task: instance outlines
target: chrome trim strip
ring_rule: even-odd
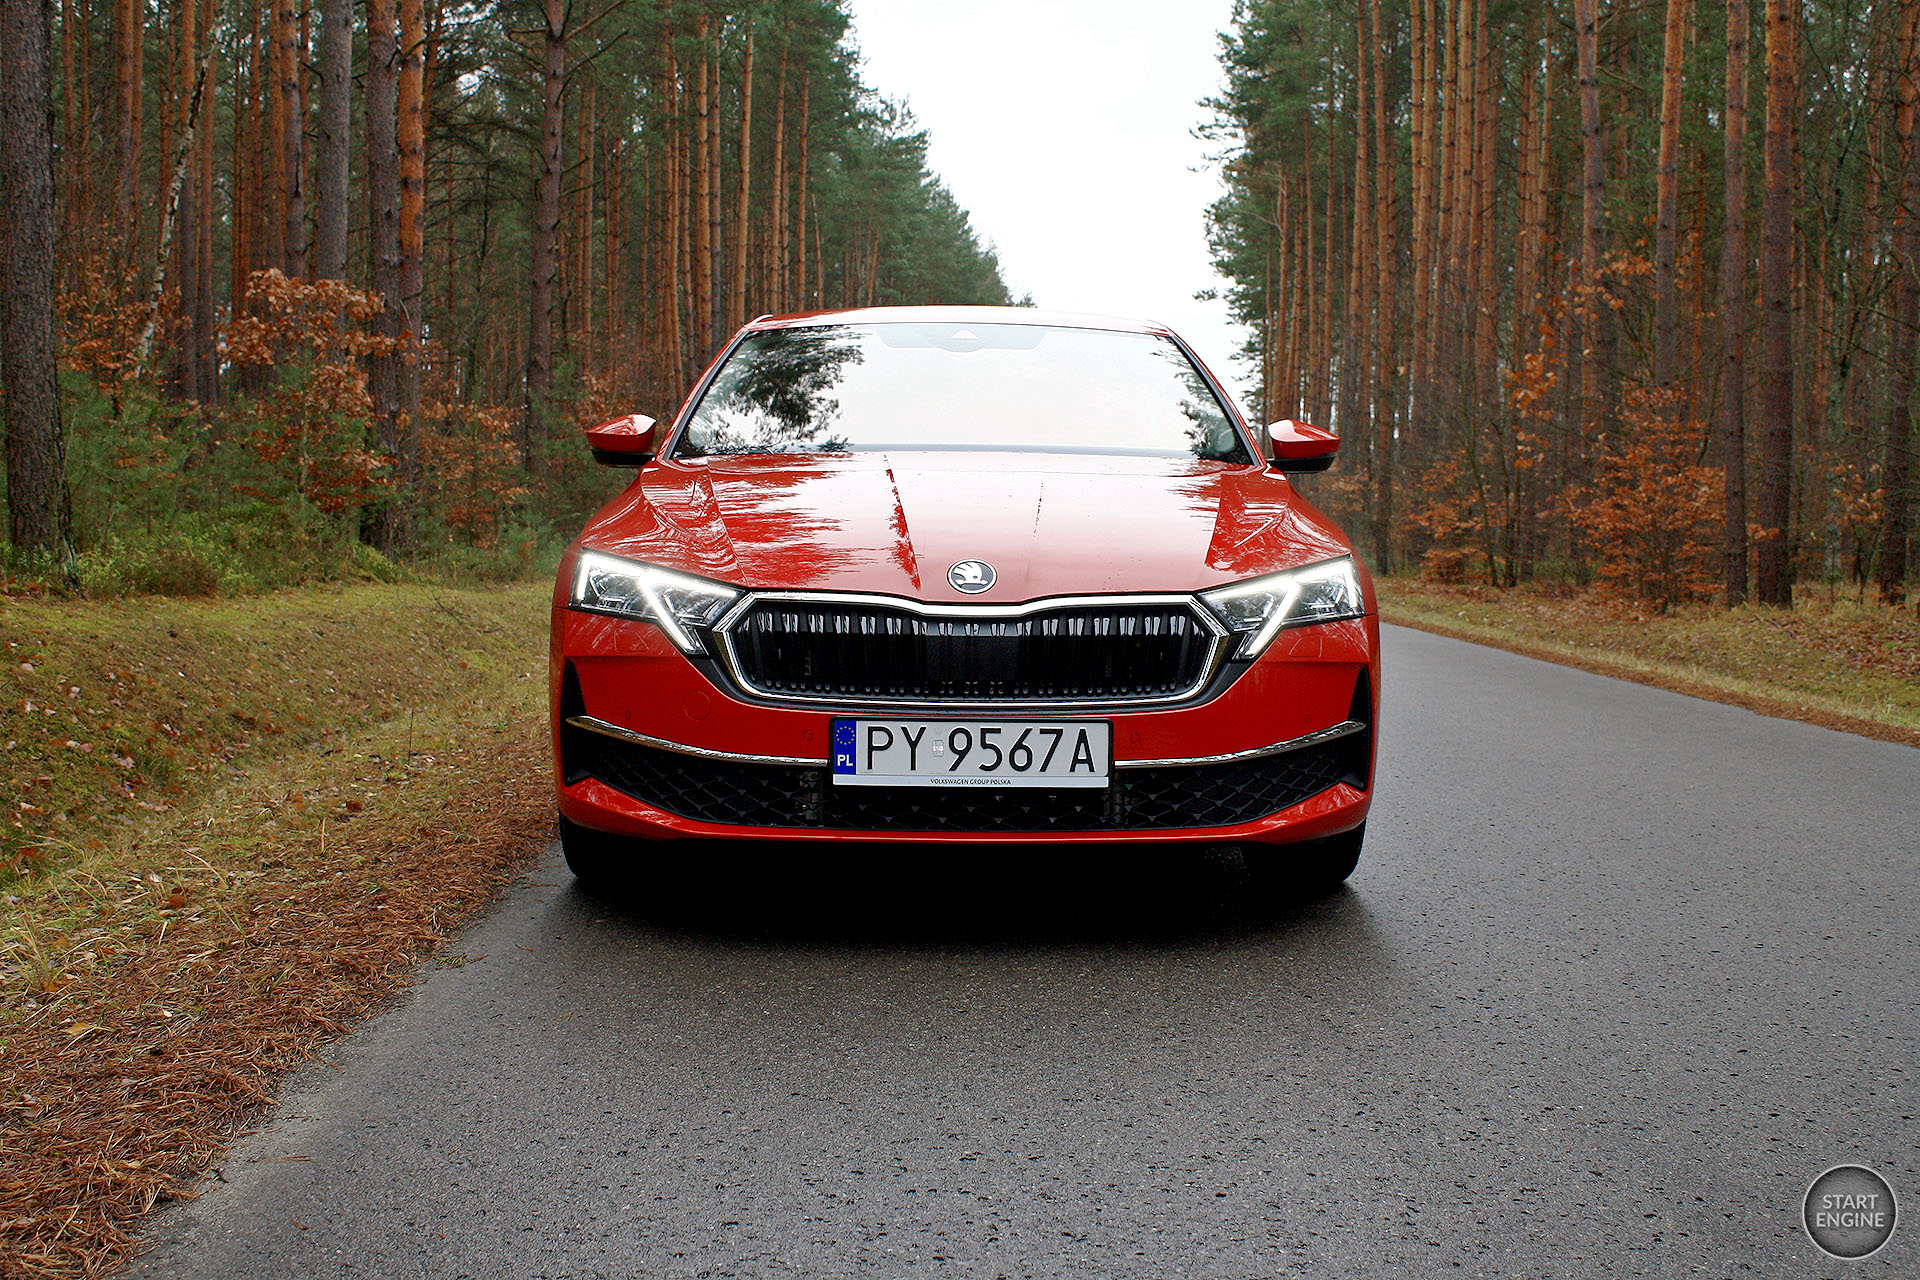
[[[728,752],[690,746],[658,738],[609,723],[591,716],[578,715],[567,717],[566,724],[618,740],[703,759],[728,762],[821,768],[829,764],[829,759],[775,756]]]
[[[1012,605],[933,604],[885,594],[776,591],[747,592],[710,628],[719,639],[717,659],[730,680],[750,696],[774,704],[852,708],[924,707],[1000,713],[1031,709],[1037,711],[1114,711],[1179,703],[1191,700],[1211,684],[1226,661],[1236,638],[1195,596],[1175,593],[1054,596]],[[749,610],[762,601],[814,604],[844,604],[914,613],[925,617],[1003,619],[1076,608],[1107,608],[1133,606],[1184,606],[1212,636],[1198,681],[1173,694],[1095,699],[973,700],[919,697],[858,697],[770,692],[755,685],[741,672],[733,642],[733,630]]]
[[[1125,761],[1114,761],[1114,769],[1134,769],[1160,767],[1195,767],[1237,762],[1267,757],[1334,741],[1362,731],[1368,726],[1363,722],[1349,720],[1332,727],[1280,743],[1229,754],[1199,757]]]
[[[1191,608],[1216,636],[1228,634],[1225,626],[1190,593],[1117,593],[1044,597],[1023,603],[1008,605],[959,603],[935,604],[889,594],[792,591],[750,591],[712,627],[717,631],[729,631],[753,602],[766,600],[805,603],[837,603],[899,609],[923,615],[966,618],[1023,616],[1031,613],[1071,608],[1140,605],[1179,605]]]

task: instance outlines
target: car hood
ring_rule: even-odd
[[[596,516],[581,538],[584,546],[749,587],[875,592],[935,601],[1013,602],[1055,595],[1107,592],[1189,591],[1349,553],[1347,540],[1282,478],[1266,469],[1185,459],[956,451],[720,458],[657,463]],[[998,574],[993,588],[980,595],[963,595],[948,582],[948,570],[961,560],[985,560]]]

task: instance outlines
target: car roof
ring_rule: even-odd
[[[847,324],[918,323],[986,323],[1103,330],[1164,335],[1173,333],[1167,326],[1151,321],[1036,309],[1031,307],[946,305],[942,306],[884,306],[759,317],[747,327],[753,330],[808,327]]]

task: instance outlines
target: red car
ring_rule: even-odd
[[[1379,676],[1377,613],[1371,581],[1347,540],[1286,478],[1332,465],[1338,437],[1291,421],[1253,432],[1207,368],[1164,327],[1005,308],[882,308],[756,320],[734,336],[667,427],[634,415],[587,432],[599,461],[638,469],[632,484],[592,519],[561,561],[552,610],[551,700],[561,838],[569,866],[584,879],[618,878],[692,840],[1214,844],[1240,846],[1259,885],[1325,888],[1346,878],[1358,858],[1371,798]]]

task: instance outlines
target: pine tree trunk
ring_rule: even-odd
[[[630,146],[623,127],[621,137],[609,147],[606,160],[606,189],[604,209],[604,236],[605,316],[603,340],[608,366],[619,369],[624,359],[625,306],[629,224],[628,203],[633,184],[630,168]]]
[[[264,211],[266,252],[260,267],[284,270],[286,251],[287,196],[289,178],[286,163],[290,120],[281,86],[288,77],[287,62],[288,44],[281,39],[281,7],[287,0],[258,0],[264,25],[264,53],[260,83],[256,89],[256,109],[267,122],[263,170],[268,186],[268,208]]]
[[[175,394],[187,400],[197,399],[197,337],[192,320],[198,310],[196,292],[200,283],[198,222],[200,216],[198,174],[190,172],[179,193],[177,215],[182,227],[176,238],[171,273],[178,293],[172,331],[173,343],[172,378]],[[198,0],[181,0],[178,40],[175,63],[173,119],[176,127],[184,128],[195,81],[199,8]],[[190,163],[198,160],[198,147],[190,150]]]
[[[0,259],[5,271],[0,286],[0,409],[4,416],[9,535],[17,554],[52,556],[63,575],[72,578],[71,511],[53,340],[55,223],[50,70],[51,0],[0,0],[0,238]]]
[[[368,356],[368,391],[371,402],[376,447],[398,471],[402,448],[401,363],[398,341],[404,322],[400,280],[399,173],[396,132],[399,61],[392,0],[366,0],[368,63],[365,94],[365,157],[369,211],[369,272],[372,291],[380,297],[383,309],[371,327],[378,336],[393,340],[395,348]],[[367,531],[373,544],[389,554],[398,550],[404,538],[404,525],[397,496],[372,507]]]
[[[320,72],[321,94],[315,200],[316,208],[314,271],[315,278],[344,280],[347,276],[353,32],[353,0],[321,0]]]
[[[1721,265],[1722,290],[1721,307],[1723,371],[1720,418],[1725,484],[1724,559],[1726,601],[1730,608],[1746,602],[1748,582],[1745,441],[1745,327],[1747,316],[1747,218],[1746,137],[1749,0],[1727,0],[1724,129],[1724,206]]]
[[[199,194],[196,205],[197,217],[194,229],[198,278],[191,323],[193,362],[192,397],[206,405],[218,400],[218,376],[219,358],[215,317],[214,280],[214,127],[216,103],[210,98],[201,109],[208,113],[208,124],[197,132],[196,180]],[[219,13],[215,0],[200,0],[200,28],[212,45],[209,54],[209,89],[218,82],[218,41],[215,24]]]
[[[284,154],[280,165],[284,186],[283,270],[291,279],[305,276],[307,260],[304,129],[304,116],[301,83],[305,52],[300,34],[300,11],[294,0],[279,0],[278,40],[280,45],[280,113]]]
[[[1610,322],[1610,309],[1603,295],[1603,209],[1606,170],[1600,111],[1597,63],[1597,0],[1575,0],[1576,30],[1583,163],[1580,283],[1580,333],[1586,348],[1574,354],[1580,361],[1580,386],[1575,434],[1596,432],[1603,420],[1602,366],[1607,345],[1603,338]]]
[[[702,300],[709,337],[709,349],[700,353],[703,360],[725,339],[724,278],[724,234],[721,118],[723,113],[719,105],[720,73],[716,43],[706,53],[709,87],[705,159],[708,171],[703,179],[707,202],[704,214],[707,224],[709,260],[706,270],[711,293]]]
[[[143,81],[144,4],[131,0],[118,0],[115,11],[117,116],[116,225],[123,240],[123,251],[130,260],[138,239],[135,218],[135,198],[141,163],[141,116]]]
[[[1473,367],[1489,379],[1483,390],[1489,402],[1497,401],[1498,389],[1491,384],[1496,362],[1495,333],[1501,282],[1507,278],[1504,265],[1511,261],[1496,242],[1499,79],[1495,59],[1495,44],[1487,23],[1487,0],[1477,0],[1475,42],[1477,69],[1475,87],[1475,217],[1472,227],[1473,271],[1472,276]],[[1497,411],[1493,403],[1475,405],[1475,410]]]
[[[792,309],[787,294],[785,280],[787,242],[788,184],[786,137],[789,63],[791,50],[790,34],[787,24],[783,24],[781,35],[781,55],[776,76],[771,165],[772,194],[768,206],[761,281],[764,307],[783,313]]]
[[[695,29],[698,51],[694,90],[694,135],[690,162],[692,170],[692,296],[689,303],[691,338],[696,362],[710,356],[714,342],[712,306],[714,288],[713,275],[716,224],[709,212],[713,205],[713,176],[715,164],[710,158],[714,137],[710,88],[711,64],[709,53],[710,20],[704,15],[696,20]]]
[[[396,283],[401,347],[395,410],[399,418],[395,495],[389,504],[391,513],[389,541],[392,551],[404,548],[412,539],[411,509],[418,478],[424,288],[425,204],[425,95],[424,58],[426,39],[422,0],[398,0],[399,60],[395,99],[395,132],[398,198]]]
[[[666,315],[667,331],[663,338],[664,358],[659,374],[665,400],[677,397],[681,390],[686,358],[685,324],[682,300],[686,295],[684,262],[686,233],[682,151],[684,143],[683,105],[677,65],[672,54],[672,30],[663,28],[661,43],[663,69],[661,79],[663,110],[667,123],[662,147],[661,188],[666,224],[661,262],[657,274],[660,289],[659,300]]]
[[[233,316],[243,315],[247,306],[247,278],[252,265],[254,220],[252,215],[257,207],[257,192],[252,183],[257,119],[247,109],[241,90],[242,68],[237,55],[234,71],[233,141],[229,157],[231,197],[229,260],[229,303]],[[247,54],[249,72],[258,49],[248,51],[242,46],[240,51]]]
[[[594,141],[597,131],[597,95],[595,82],[589,78],[583,83],[576,97],[574,148],[576,172],[570,218],[570,234],[563,238],[563,257],[568,269],[562,274],[567,282],[562,312],[564,318],[562,350],[577,353],[576,363],[581,373],[590,376],[597,372],[592,353],[592,241],[595,150]]]
[[[747,274],[751,196],[751,171],[755,44],[753,32],[750,27],[746,34],[741,89],[741,111],[738,140],[738,174],[733,243],[731,247],[732,267],[728,302],[730,331],[744,324],[748,318]]]
[[[795,186],[796,224],[795,236],[797,267],[797,286],[789,285],[790,295],[797,292],[799,309],[805,309],[816,301],[808,288],[808,196],[810,180],[810,89],[811,71],[802,74],[798,127],[798,162]]]
[[[1429,12],[1433,0],[1412,0],[1408,3],[1410,75],[1408,106],[1411,213],[1409,256],[1412,289],[1411,310],[1408,319],[1408,374],[1414,397],[1414,414],[1420,412],[1424,372],[1420,346],[1426,310],[1429,279],[1426,270],[1428,152],[1431,126],[1428,111],[1427,84],[1431,76]],[[1305,166],[1310,183],[1311,159],[1309,146]],[[1306,204],[1311,212],[1313,201],[1309,193]]]
[[[80,84],[85,73],[81,68],[86,50],[75,0],[61,0],[62,95],[61,144],[69,162],[59,177],[58,197],[63,216],[62,232],[68,251],[62,283],[70,287],[79,280],[79,268],[89,257],[88,229],[88,179],[92,159],[82,139],[87,136]]]
[[[529,474],[534,470],[536,428],[543,425],[552,384],[554,362],[553,329],[564,133],[563,98],[565,85],[568,0],[543,0],[543,96],[542,129],[531,242],[530,320],[526,375],[526,398],[521,426],[522,465]]]
[[[1655,223],[1655,308],[1652,382],[1657,389],[1671,393],[1676,375],[1677,327],[1676,279],[1677,179],[1685,24],[1689,7],[1688,0],[1668,0],[1663,51],[1662,92]],[[1660,405],[1661,414],[1670,416],[1678,410],[1677,400]]]
[[[1374,189],[1377,205],[1375,237],[1371,250],[1375,272],[1375,366],[1377,383],[1374,412],[1373,568],[1380,573],[1391,572],[1393,561],[1394,490],[1395,352],[1394,238],[1396,225],[1394,160],[1385,89],[1388,49],[1384,40],[1381,10],[1384,0],[1371,0],[1368,40],[1372,50],[1372,108],[1375,133],[1373,153],[1376,166]]]
[[[1914,389],[1915,330],[1920,324],[1920,178],[1920,140],[1915,137],[1916,96],[1920,94],[1920,66],[1920,0],[1901,0],[1896,130],[1902,167],[1903,195],[1895,215],[1895,252],[1898,272],[1891,340],[1891,386],[1883,439],[1879,590],[1887,605],[1902,605],[1906,598],[1908,519],[1912,440],[1911,405]]]
[[[1355,29],[1358,57],[1352,97],[1354,137],[1353,192],[1348,244],[1346,310],[1346,327],[1341,365],[1341,395],[1338,416],[1338,431],[1358,441],[1370,441],[1369,424],[1362,421],[1368,411],[1369,359],[1371,352],[1371,288],[1374,276],[1366,261],[1373,238],[1370,221],[1374,211],[1371,197],[1370,126],[1367,111],[1368,72],[1370,65],[1365,12],[1360,11]]]
[[[1794,383],[1792,327],[1792,190],[1793,186],[1792,115],[1796,94],[1794,0],[1766,0],[1766,124],[1764,144],[1764,183],[1760,277],[1762,309],[1758,408],[1762,420],[1761,445],[1754,485],[1755,516],[1762,532],[1754,553],[1755,598],[1761,603],[1776,606],[1791,605],[1790,524]]]

